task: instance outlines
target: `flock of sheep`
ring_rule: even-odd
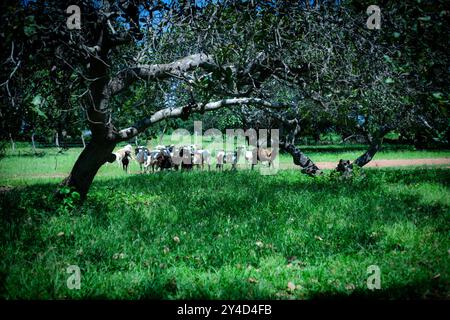
[[[267,162],[270,167],[273,163],[273,159],[275,155],[272,148],[254,148],[251,150],[243,146],[237,147],[235,151],[218,150],[214,156],[208,149],[200,149],[193,145],[181,146],[177,147],[173,145],[167,146],[159,145],[151,150],[144,146],[139,146],[134,149],[134,158],[140,166],[140,170],[144,173],[149,172],[150,167],[153,173],[155,170],[182,169],[188,170],[196,167],[203,170],[206,164],[211,170],[211,163],[215,160],[216,170],[223,170],[224,164],[231,164],[232,171],[237,169],[237,163],[245,163],[251,165],[251,169],[259,162]],[[128,167],[130,162],[133,158],[132,154],[133,148],[130,144],[114,152],[117,163],[122,164],[124,171],[128,172]]]

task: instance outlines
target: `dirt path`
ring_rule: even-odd
[[[401,167],[405,166],[438,165],[450,165],[450,158],[426,158],[424,159],[406,159],[384,160],[373,160],[364,167]],[[335,162],[316,162],[316,165],[321,169],[334,169],[337,165],[337,161]],[[280,168],[285,169],[292,168],[296,168],[295,164],[287,163],[280,163]]]
[[[385,160],[374,160],[369,163],[364,167],[393,167],[416,166],[441,165],[449,165],[445,168],[450,168],[450,158],[426,158],[424,159],[407,159]],[[38,174],[23,174],[25,175],[15,174],[4,178],[12,179],[31,178],[63,178],[68,175],[65,173],[42,173]],[[316,162],[316,165],[321,169],[334,169],[337,165],[337,161],[335,162]],[[300,168],[292,163],[280,163],[279,166],[280,169],[293,169]],[[139,174],[139,171],[131,171],[130,174]],[[99,176],[109,176],[105,175],[99,174]],[[213,166],[211,171],[214,171]]]

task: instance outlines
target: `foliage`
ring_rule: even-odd
[[[62,200],[60,204],[60,206],[57,211],[61,212],[62,213],[68,213],[74,209],[79,203],[80,205],[80,194],[72,189],[66,186],[63,186],[56,191],[59,196]]]
[[[324,2],[317,9],[287,2],[271,4],[261,1],[242,2],[206,1],[199,5],[175,2],[151,3],[144,1],[138,15],[141,21],[140,35],[125,23],[132,13],[118,8],[115,0],[106,8],[119,16],[113,21],[117,33],[130,32],[135,38],[129,45],[117,47],[108,54],[111,75],[125,69],[134,61],[142,64],[163,63],[197,52],[204,52],[212,55],[223,70],[206,73],[198,69],[185,79],[174,78],[156,83],[138,82],[110,101],[116,127],[125,127],[168,105],[178,106],[186,104],[192,97],[199,102],[207,102],[212,99],[245,94],[266,97],[282,102],[293,102],[297,106],[287,114],[299,119],[303,135],[312,135],[316,137],[331,130],[346,136],[356,133],[375,135],[384,124],[394,127],[409,139],[416,134],[445,141],[448,134],[448,56],[445,44],[448,13],[445,9],[445,1],[420,1],[382,2],[382,30],[368,30],[363,22],[368,1],[345,1],[338,5]],[[32,131],[46,135],[63,129],[74,135],[87,126],[79,120],[86,120],[82,109],[90,81],[85,61],[92,54],[82,49],[94,43],[98,35],[97,8],[91,1],[78,1],[84,13],[83,32],[66,32],[64,8],[68,2],[24,2],[20,4],[8,0],[3,5],[2,16],[8,27],[2,37],[5,48],[2,53],[4,80],[12,75],[3,101],[4,133],[15,135]],[[227,126],[248,125],[247,114],[236,110],[232,112],[219,112],[217,117],[204,115],[206,126]],[[148,129],[146,138],[155,137],[165,124]],[[169,121],[168,126],[191,126],[178,121]],[[243,72],[249,69],[252,81],[245,79]],[[262,112],[257,121],[271,119]],[[44,103],[38,105],[31,103],[40,97]]]

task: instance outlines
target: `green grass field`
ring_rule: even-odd
[[[2,184],[13,185],[21,185],[39,182],[58,181],[69,173],[82,148],[72,148],[62,153],[56,148],[37,149],[39,156],[34,156],[30,148],[25,145],[21,145],[16,151],[7,150],[7,156],[0,161],[0,177]],[[344,146],[301,146],[303,151],[307,153],[314,162],[323,162],[330,161],[338,163],[339,159],[348,159],[353,160],[366,151],[367,147],[362,145],[354,145]],[[383,150],[376,154],[375,159],[409,159],[432,158],[450,158],[450,150],[414,150],[413,148],[404,146],[386,146]],[[109,164],[101,168],[96,179],[102,179],[105,177],[125,177],[126,175],[117,164]],[[287,163],[292,163],[292,157],[287,154],[280,154],[280,164]],[[130,170],[136,172],[139,170],[138,164],[133,160],[130,165]],[[153,141],[148,144],[149,147],[158,145],[157,141]],[[170,140],[166,139],[163,143],[170,144]],[[205,141],[205,147],[209,147],[209,143]],[[229,170],[229,165],[224,166]]]
[[[58,201],[52,196],[57,184],[70,169],[80,150],[74,149],[62,154],[47,148],[44,156],[38,158],[10,153],[0,161],[1,256],[0,269],[0,297],[9,299],[117,298],[122,299],[157,298],[171,299],[188,298],[227,299],[301,299],[331,297],[363,296],[381,298],[449,298],[450,281],[450,168],[370,169],[348,180],[342,180],[326,172],[324,176],[313,178],[300,174],[298,170],[284,170],[273,176],[262,176],[256,171],[169,172],[144,175],[125,175],[117,165],[104,166],[94,182],[87,201],[81,205]],[[380,159],[406,157],[449,157],[449,151],[411,151],[388,150],[376,156]],[[81,270],[81,290],[71,290],[66,287],[68,265],[78,265]],[[381,289],[372,291],[367,288],[367,267],[378,265],[381,272]],[[337,149],[337,153],[316,150],[314,161],[327,161],[338,154],[348,153],[352,158],[362,152]]]

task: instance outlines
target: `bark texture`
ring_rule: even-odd
[[[116,142],[98,142],[92,141],[83,150],[74,165],[73,169],[69,175],[62,183],[63,186],[67,186],[80,193],[81,198],[85,199],[94,178],[101,166],[107,162],[115,162],[115,155],[112,153],[116,145]]]
[[[320,169],[314,163],[311,159],[298,148],[294,145],[290,143],[280,142],[280,148],[281,148],[290,154],[293,158],[293,160],[294,164],[299,166],[303,168],[301,173],[306,173],[306,174],[314,176],[315,175],[319,175],[322,173]]]

